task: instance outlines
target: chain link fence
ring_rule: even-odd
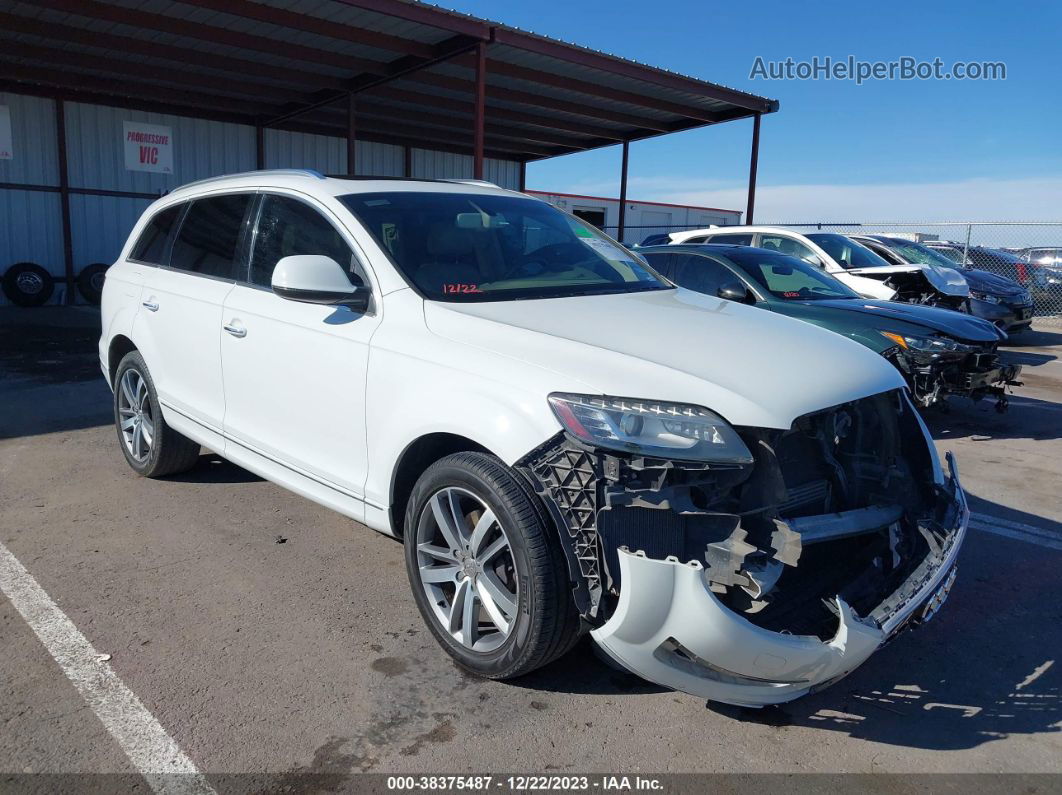
[[[1029,290],[1034,299],[1035,316],[1062,325],[1062,222],[833,222],[756,224],[785,227],[802,232],[833,232],[849,236],[883,236],[921,243],[957,266],[992,272],[1016,281]],[[666,242],[667,233],[697,228],[690,226],[626,227],[623,236],[625,243],[647,245]],[[614,237],[619,229],[612,227],[603,230]]]

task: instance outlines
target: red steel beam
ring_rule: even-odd
[[[486,54],[486,45],[483,41],[477,45],[475,52],[476,61],[475,74],[475,106],[473,120],[474,141],[473,146],[473,179],[483,179],[483,160],[485,117],[486,78],[487,67]]]
[[[36,0],[36,5],[88,18],[112,22],[153,31],[159,31],[236,48],[261,52],[303,63],[316,63],[350,71],[373,72],[385,67],[386,63],[350,57],[344,54],[200,23],[167,15],[149,12],[123,6],[110,5],[96,0]]]
[[[199,67],[206,67],[250,77],[268,78],[275,81],[318,88],[340,88],[344,82],[342,78],[223,55],[94,30],[89,37],[81,28],[17,16],[0,12],[0,31],[33,35],[48,39],[53,43],[66,43],[111,50],[121,53],[146,56]]]
[[[621,174],[620,182],[619,205],[618,226],[616,240],[622,244],[625,230],[627,186],[628,180],[629,142],[623,140],[622,145]]]
[[[356,174],[356,104],[357,102],[355,93],[349,93],[347,103],[347,119],[346,142],[347,166],[347,174],[352,176]]]
[[[754,117],[750,162],[750,170],[748,188],[748,195],[745,224],[749,225],[753,224],[758,164],[758,155],[760,134],[761,114],[757,113]]]
[[[490,38],[491,26],[485,21],[459,14],[421,3],[400,2],[402,0],[337,0],[346,5],[408,21],[443,29],[451,33],[475,37],[485,40]]]
[[[405,38],[329,20],[323,18],[245,0],[178,0],[184,4],[275,25],[292,30],[307,32],[339,40],[405,54],[429,57],[433,45]]]
[[[769,113],[778,109],[777,101],[764,98],[629,61],[509,28],[497,27],[494,33],[496,43],[556,58],[569,63],[587,67],[673,89],[727,102],[756,112]]]

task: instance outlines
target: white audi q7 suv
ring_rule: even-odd
[[[950,456],[946,474],[894,368],[862,345],[805,323],[673,286],[638,257],[583,222],[535,198],[475,182],[329,178],[305,171],[266,171],[207,180],[176,190],[148,207],[105,280],[100,361],[113,393],[118,445],[135,473],[156,478],[195,466],[202,445],[247,469],[384,533],[402,538],[413,598],[439,644],[463,667],[484,677],[511,678],[549,663],[587,632],[612,662],[657,683],[717,700],[751,707],[786,701],[829,684],[858,666],[899,629],[931,617],[951,587],[969,512]]]

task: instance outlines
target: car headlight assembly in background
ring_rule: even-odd
[[[977,351],[975,347],[944,338],[938,337],[925,337],[904,335],[894,332],[880,331],[882,335],[894,342],[904,351],[908,353],[928,357],[951,357],[962,356]]]
[[[1002,303],[1002,298],[998,296],[983,292],[971,291],[969,296],[973,299],[992,304],[998,304]]]
[[[754,460],[752,454],[732,426],[714,412],[700,406],[643,399],[563,393],[552,393],[548,399],[554,413],[561,424],[576,439],[593,446],[644,456],[735,465],[751,465]]]

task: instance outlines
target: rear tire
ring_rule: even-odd
[[[109,266],[102,263],[95,263],[87,266],[79,273],[76,280],[78,289],[88,303],[95,305],[100,304],[106,272]]]
[[[134,351],[127,354],[118,365],[114,379],[114,411],[115,425],[120,446],[130,467],[141,476],[155,478],[188,470],[196,464],[200,455],[200,445],[176,432],[166,424],[149,370],[139,352]]]
[[[428,468],[413,487],[405,518],[405,546],[407,573],[418,609],[436,639],[461,668],[490,679],[512,679],[541,667],[569,650],[578,636],[579,625],[562,550],[540,502],[521,479],[494,456],[476,452],[462,452],[445,457]]]

